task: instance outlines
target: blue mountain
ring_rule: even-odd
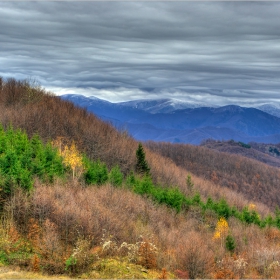
[[[280,118],[254,108],[247,108],[234,105],[230,105],[216,108],[210,107],[197,107],[193,103],[190,109],[189,104],[184,103],[180,105],[178,102],[173,102],[168,99],[154,100],[145,100],[116,103],[112,103],[95,97],[87,97],[80,95],[63,95],[61,98],[68,100],[81,107],[85,108],[102,119],[110,122],[118,128],[127,130],[136,140],[149,140],[200,144],[204,139],[224,140],[228,140],[232,139],[237,141],[248,142],[280,143]]]

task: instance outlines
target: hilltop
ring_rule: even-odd
[[[0,261],[2,265],[12,265],[38,273],[87,278],[243,278],[278,277],[280,273],[278,263],[280,257],[275,248],[280,240],[280,211],[274,208],[280,203],[277,194],[280,177],[280,170],[254,160],[197,146],[165,143],[145,143],[141,145],[124,131],[119,131],[85,109],[77,107],[72,103],[61,99],[39,87],[24,81],[0,79],[0,115],[2,144],[0,154],[1,214],[0,241]],[[142,165],[147,169],[139,170],[139,158]]]

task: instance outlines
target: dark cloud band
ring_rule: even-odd
[[[262,100],[278,100],[280,84],[280,35],[279,31],[280,21],[280,3],[276,2],[104,2],[87,1],[83,2],[47,2],[21,2],[1,2],[0,15],[0,75],[21,78],[34,77],[44,86],[60,93],[67,91],[96,95],[114,101],[145,97],[173,97],[211,100],[217,103],[235,102],[241,104],[258,102]]]

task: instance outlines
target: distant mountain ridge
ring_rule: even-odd
[[[235,105],[230,105],[219,107],[200,107],[201,104],[197,104],[186,102],[181,103],[177,100],[166,99],[152,100],[140,100],[116,103],[112,103],[95,97],[87,97],[80,95],[70,94],[61,96],[61,98],[71,101],[78,106],[83,107],[92,112],[104,120],[109,121],[117,127],[122,129],[126,129],[132,136],[138,140],[148,140],[189,143],[194,144],[200,144],[204,139],[224,140],[228,140],[232,139],[236,141],[251,142],[276,143],[280,142],[280,118],[255,108],[248,108]]]
[[[277,104],[264,104],[256,107],[256,108],[265,112],[272,115],[280,118],[280,104],[278,103],[279,104],[275,103]]]
[[[159,99],[153,100],[148,99],[144,100],[140,100],[123,102],[117,103],[120,105],[140,109],[153,114],[160,113],[169,113],[174,111],[183,109],[192,108],[206,107],[209,106],[205,103],[201,103],[203,102],[198,103],[183,101],[176,99]]]

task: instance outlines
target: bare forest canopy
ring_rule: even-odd
[[[277,144],[260,143],[252,142],[246,143],[239,141],[230,140],[226,141],[221,141],[210,139],[202,142],[201,145],[202,146],[218,151],[234,154],[237,154],[249,158],[254,159],[272,166],[276,167],[280,167],[280,142]]]
[[[153,151],[173,160],[177,165],[191,172],[197,176],[211,181],[215,184],[242,194],[249,200],[261,202],[271,207],[275,207],[280,205],[279,187],[280,183],[280,172],[279,168],[269,166],[256,160],[250,159],[242,156],[213,150],[206,147],[196,146],[185,144],[176,144],[149,142],[145,145]]]

